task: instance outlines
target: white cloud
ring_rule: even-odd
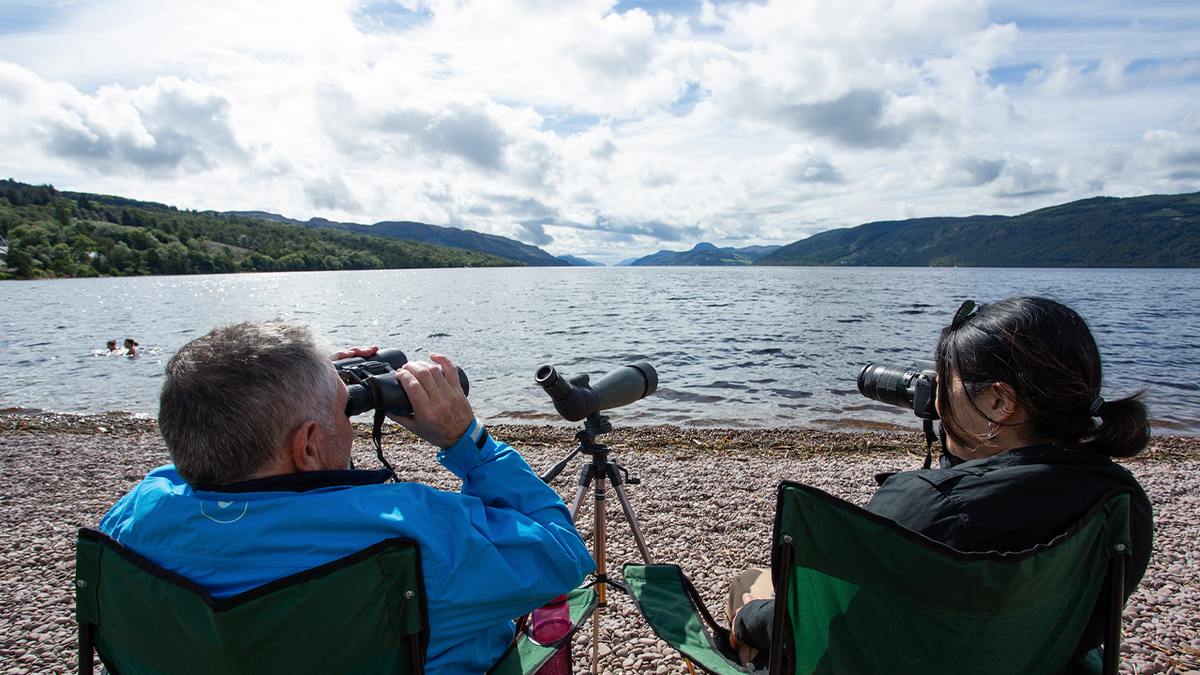
[[[821,230],[907,214],[1015,213],[1104,191],[1132,194],[1199,189],[1200,49],[1189,36],[1200,22],[1186,3],[1091,4],[945,0],[906,0],[629,3],[605,0],[310,0],[299,2],[217,0],[207,3],[95,0],[71,4],[69,12],[23,2],[19,20],[0,21],[0,171],[17,179],[175,203],[181,207],[273,211],[301,219],[417,220],[512,236],[559,254],[590,254],[608,262],[708,240],[719,245],[782,244]]]
[[[1046,161],[1038,160],[1031,161],[1019,158],[1010,158],[1006,161],[1004,169],[999,177],[994,183],[994,188],[991,193],[996,197],[1003,199],[1018,199],[1036,196],[1060,194],[1064,191],[1061,185],[1062,180],[1057,167]]]
[[[69,163],[87,171],[126,173],[166,177],[211,169],[223,162],[245,162],[249,157],[230,124],[231,101],[217,90],[169,76],[160,78],[151,85],[128,91],[117,85],[103,87],[93,96],[84,96],[66,83],[47,83],[16,64],[0,63],[0,114],[9,121],[0,131],[10,152],[21,151],[42,155],[46,159]]]
[[[1142,143],[1136,151],[1136,160],[1145,170],[1161,180],[1173,182],[1192,182],[1200,180],[1200,138],[1185,135],[1169,130],[1150,130],[1145,133]]]

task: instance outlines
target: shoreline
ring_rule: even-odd
[[[600,438],[639,482],[626,484],[630,503],[656,561],[680,564],[716,617],[722,616],[727,581],[745,566],[767,564],[775,487],[782,478],[799,480],[861,505],[872,496],[875,472],[918,469],[926,453],[921,432],[835,432],[806,429],[718,429],[654,426],[618,428]],[[105,512],[149,470],[169,461],[154,420],[123,415],[0,414],[0,467],[10,482],[0,494],[0,651],[5,673],[75,673],[74,540],[78,527],[94,527]],[[1147,452],[1121,463],[1141,481],[1155,508],[1155,549],[1148,572],[1125,608],[1122,673],[1177,673],[1200,671],[1200,438],[1154,437]],[[677,653],[656,639],[625,598],[616,593],[601,623],[601,672],[647,675],[681,671]],[[488,425],[494,437],[518,449],[537,473],[541,473],[574,449],[577,425]],[[404,480],[422,482],[439,489],[458,490],[459,482],[436,462],[434,450],[394,424],[385,428],[383,449]],[[608,508],[608,570],[640,559],[620,507]],[[356,425],[353,457],[360,468],[378,467],[368,425]],[[568,504],[578,489],[575,473],[585,461],[577,457],[552,484]],[[592,548],[592,501],[586,498],[577,525]],[[585,672],[588,649],[576,646],[576,672]]]
[[[597,438],[601,441],[619,449],[634,449],[646,452],[664,452],[683,450],[720,455],[743,453],[766,457],[799,458],[815,454],[876,452],[925,456],[925,439],[921,431],[875,430],[830,430],[799,427],[696,427],[661,424],[644,426],[614,426],[614,431]],[[122,412],[91,415],[8,410],[0,412],[0,434],[57,433],[122,437],[159,434],[155,419]],[[488,424],[488,428],[515,447],[555,445],[566,449],[575,445],[574,435],[581,425],[555,424]],[[1200,437],[1163,435],[1152,436],[1148,448],[1135,457],[1115,461],[1128,462],[1165,460],[1174,461],[1200,460]],[[396,424],[388,421],[383,430],[384,439],[394,436],[416,440]],[[354,422],[356,437],[370,438],[370,423]]]

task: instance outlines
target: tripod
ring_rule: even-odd
[[[570,511],[572,519],[576,519],[589,485],[594,484],[594,501],[593,556],[597,565],[596,575],[599,603],[593,615],[592,671],[598,673],[600,614],[606,607],[606,592],[608,584],[624,590],[620,583],[608,578],[606,568],[606,483],[611,483],[620,501],[626,520],[630,526],[642,558],[647,565],[652,563],[651,556],[623,486],[625,482],[638,485],[639,479],[630,476],[627,469],[609,458],[610,446],[596,442],[596,436],[613,431],[608,418],[597,413],[591,413],[586,418],[584,428],[574,435],[580,445],[543,475],[542,480],[549,484],[563,470],[568,462],[581,452],[591,456],[591,461],[583,467],[579,479],[579,488]]]

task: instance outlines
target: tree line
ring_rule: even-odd
[[[24,279],[110,276],[200,274],[250,272],[389,269],[485,266],[518,266],[522,263],[478,252],[416,242],[218,213],[181,210],[165,205],[102,195],[60,192],[49,185],[35,186],[4,179],[0,184],[0,253],[8,245],[0,270],[0,279]]]

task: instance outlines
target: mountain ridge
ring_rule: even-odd
[[[1143,268],[1200,267],[1200,192],[1171,195],[1151,195],[1131,198],[1095,197],[1048,207],[1015,216],[979,215],[960,217],[935,217],[873,222],[853,227],[824,231],[788,245],[753,262],[759,266],[842,266],[1084,267]]]
[[[690,251],[679,252],[667,250],[661,250],[653,254],[636,259],[629,263],[630,266],[743,266],[752,264],[763,256],[781,247],[777,246],[754,246],[739,248],[728,247],[720,248],[709,242],[699,242]]]

